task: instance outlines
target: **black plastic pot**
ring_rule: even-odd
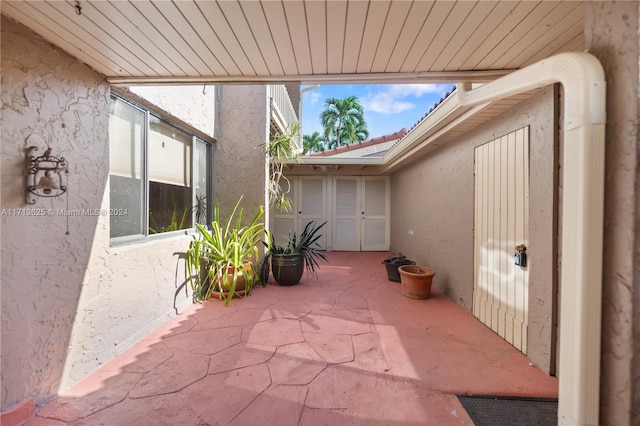
[[[280,285],[288,286],[298,284],[304,272],[304,258],[302,254],[271,254],[271,267],[272,273],[277,283]]]
[[[398,269],[400,266],[407,265],[414,265],[417,263],[408,259],[404,256],[400,254],[398,257],[393,257],[386,259],[381,263],[385,264],[389,282],[390,281],[397,282],[401,281],[400,275]]]

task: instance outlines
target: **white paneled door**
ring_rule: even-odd
[[[333,249],[347,251],[384,251],[389,249],[390,243],[389,218],[389,190],[390,186],[388,177],[346,176],[335,176],[333,186],[334,193],[333,200]]]
[[[474,287],[473,314],[498,334],[526,355],[527,349],[528,293],[528,258],[525,266],[516,265],[515,258],[516,246],[528,245],[529,173],[529,128],[525,127],[475,148],[475,210]]]

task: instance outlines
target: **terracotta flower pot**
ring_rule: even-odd
[[[403,295],[410,298],[421,299],[426,299],[430,297],[431,293],[432,280],[435,274],[434,270],[428,267],[417,265],[405,265],[398,268],[401,280],[401,290]]]
[[[233,297],[244,296],[247,294],[246,283],[244,275],[241,271],[235,271],[235,267],[231,266],[224,269],[226,277],[223,281],[219,281],[217,285],[218,290],[212,290],[211,295],[227,297],[229,293],[229,288],[234,278],[234,272],[236,276],[236,285]],[[253,278],[253,270],[251,264],[245,261],[245,271]],[[220,293],[219,289],[225,290]],[[218,279],[222,280],[222,278]]]

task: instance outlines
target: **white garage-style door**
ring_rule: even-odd
[[[475,255],[473,314],[490,328],[525,354],[527,350],[528,287],[528,258],[523,265],[516,265],[516,246],[524,247],[528,244],[529,174],[529,128],[525,127],[475,148]],[[523,256],[519,255],[521,264]]]

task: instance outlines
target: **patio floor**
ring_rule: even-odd
[[[297,286],[284,287],[273,284],[255,288],[250,297],[234,300],[227,308],[218,299],[191,306],[37,412],[28,426],[76,424],[89,425],[350,425],[473,425],[455,395],[459,393],[524,396],[557,397],[557,380],[531,364],[527,358],[435,288],[431,300],[413,300],[401,295],[400,284],[388,281],[382,261],[392,254],[384,252],[355,253],[327,252],[329,263],[322,263],[318,279],[305,275]]]

